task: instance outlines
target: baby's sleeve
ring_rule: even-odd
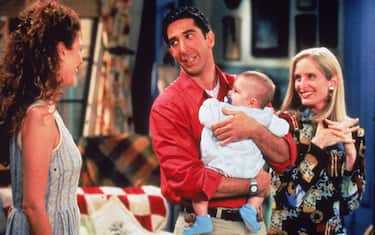
[[[213,98],[209,98],[204,101],[199,110],[199,117],[200,123],[206,127],[211,128],[211,126],[219,120],[219,116],[218,109],[221,113],[219,101],[217,99]]]
[[[281,137],[286,135],[289,131],[289,125],[287,121],[281,118],[276,115],[272,114],[271,123],[270,121],[269,129],[272,133],[276,135]]]

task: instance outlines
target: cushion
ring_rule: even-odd
[[[133,135],[123,134],[118,134],[120,135],[88,137],[81,139],[79,146],[81,150],[83,158],[83,163],[80,181],[80,186],[116,186],[120,187],[148,185],[160,185],[160,176],[159,163],[153,151],[150,137],[145,135],[131,134]]]
[[[148,233],[148,231],[143,228],[139,224],[135,218],[128,210],[120,200],[115,196],[111,196],[107,202],[99,209],[93,212],[90,217],[95,228],[96,235],[97,234],[133,234],[135,235]]]
[[[87,187],[79,188],[78,193],[78,204],[82,215],[88,215],[92,218],[94,216],[97,221],[103,221],[106,219],[100,217],[108,211],[108,207],[112,208],[117,202],[111,202],[108,206],[108,202],[111,198],[116,197],[121,202],[122,206],[126,208],[144,229],[151,232],[159,231],[164,228],[167,222],[168,214],[167,203],[163,196],[161,195],[160,188],[154,186],[128,187],[124,188],[104,186],[105,187]],[[129,215],[124,215],[124,208],[117,210],[116,212],[129,219]],[[107,217],[115,217],[112,213],[107,213]],[[110,224],[116,221],[108,218],[108,223]],[[108,229],[106,227],[102,229]]]

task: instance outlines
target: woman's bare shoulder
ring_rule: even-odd
[[[30,123],[32,124],[46,126],[54,125],[55,123],[55,119],[53,113],[52,111],[51,113],[51,106],[47,105],[37,105],[39,106],[35,106],[28,109],[25,115],[24,122],[24,124]]]

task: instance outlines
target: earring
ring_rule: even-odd
[[[329,95],[332,96],[335,90],[335,88],[331,86],[332,87],[329,87],[328,91],[329,89]]]

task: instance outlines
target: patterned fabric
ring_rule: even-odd
[[[311,139],[315,135],[316,127],[312,124],[311,119],[313,114],[309,109],[302,111],[287,115],[292,132],[298,147],[298,156],[295,166],[286,170],[283,174],[276,174],[273,178],[273,191],[274,199],[271,225],[268,234],[322,234],[326,235],[335,234],[346,234],[344,226],[343,216],[347,214],[359,206],[360,201],[363,197],[365,185],[364,164],[364,131],[362,128],[353,135],[356,141],[357,157],[352,171],[348,173],[345,169],[345,153],[343,143],[328,147],[323,150],[311,143]]]
[[[54,150],[52,154],[49,169],[49,173],[47,191],[45,196],[46,200],[46,206],[53,232],[54,235],[78,235],[79,231],[79,210],[77,205],[76,194],[81,166],[81,158],[80,153],[74,142],[72,137],[66,128],[57,110],[54,114],[60,134],[60,143],[57,149]],[[17,142],[17,138],[13,136],[10,146],[10,164],[12,187],[12,195],[13,207],[10,213],[6,233],[8,235],[26,235],[30,234],[30,230],[27,218],[22,209],[23,195],[23,169],[22,152]]]
[[[151,144],[150,137],[142,135],[132,135],[122,134],[120,135],[108,136],[90,137],[82,139],[80,145],[83,157],[83,164],[80,181],[80,186],[120,186],[118,187],[149,185],[160,185],[159,163],[153,151]]]
[[[163,196],[161,195],[160,188],[153,186],[144,186],[140,187],[128,187],[124,188],[112,187],[83,187],[79,189],[77,197],[81,214],[87,214],[92,215],[97,211],[113,196],[117,197],[134,216],[141,225],[146,229],[153,232],[158,231],[165,227],[167,221],[168,215],[167,203]],[[105,215],[110,217],[110,214]]]

